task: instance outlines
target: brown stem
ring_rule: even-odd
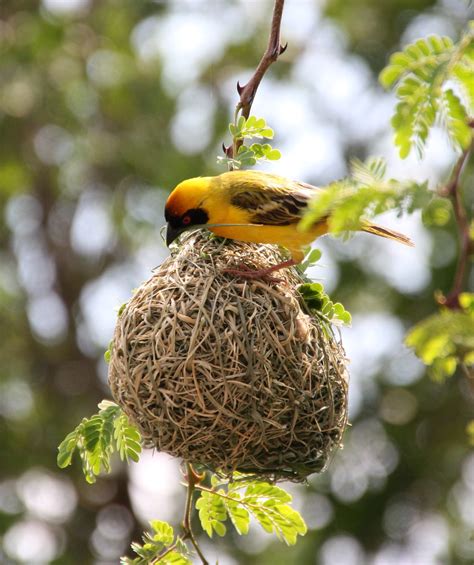
[[[450,198],[452,202],[460,241],[460,249],[455,276],[452,288],[447,297],[441,297],[438,302],[451,309],[460,309],[459,296],[463,289],[471,248],[469,222],[462,198],[460,183],[460,179],[462,171],[470,155],[472,144],[464,151],[454,166],[451,177],[445,189],[441,191],[441,195]]]
[[[287,48],[287,44],[282,46],[280,42],[280,31],[284,5],[285,0],[275,0],[268,44],[267,48],[260,61],[253,75],[247,83],[243,86],[237,83],[237,88],[240,98],[236,108],[236,118],[239,112],[246,118],[249,117],[252,105],[259,85],[270,65],[275,62],[278,58]],[[224,147],[224,151],[227,156],[232,158],[237,153],[238,149],[242,144],[242,140],[239,140],[228,148]]]
[[[204,478],[195,471],[190,463],[186,462],[187,495],[186,500],[183,522],[183,528],[185,532],[183,539],[189,538],[197,553],[203,565],[209,565],[209,564],[202,552],[195,537],[191,524],[192,506],[193,495],[197,484]]]
[[[186,538],[189,537],[185,535],[180,538],[177,539],[175,543],[174,543],[170,546],[162,553],[155,559],[151,560],[151,565],[153,565],[157,564],[161,561],[162,561],[164,557],[176,549],[179,539],[182,540],[188,539]]]
[[[268,45],[266,50],[260,61],[254,74],[246,85],[242,86],[238,82],[237,89],[241,99],[237,105],[245,119],[249,117],[252,104],[257,90],[264,75],[272,63],[276,61],[281,54],[286,50],[287,45],[283,46],[280,43],[280,30],[284,4],[284,0],[275,0],[271,28]]]

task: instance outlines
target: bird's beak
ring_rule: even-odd
[[[166,245],[169,247],[172,242],[176,240],[179,235],[185,231],[184,229],[175,228],[170,225],[170,223],[167,224],[166,241]]]

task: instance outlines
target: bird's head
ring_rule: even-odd
[[[181,182],[171,193],[167,201],[165,208],[165,217],[167,224],[166,244],[169,246],[181,233],[192,227],[208,223],[209,219],[209,215],[204,206],[209,191],[210,177],[198,177]]]

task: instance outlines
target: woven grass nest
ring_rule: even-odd
[[[270,284],[260,280],[246,280],[221,272],[226,268],[244,265],[261,269],[282,260],[281,253],[274,247],[219,240],[206,232],[194,232],[181,238],[182,244],[174,255],[166,260],[136,292],[118,317],[109,369],[109,383],[114,397],[141,432],[145,445],[207,467],[226,476],[236,471],[251,473],[273,480],[286,479],[302,482],[309,474],[323,470],[333,450],[340,445],[347,418],[347,381],[346,359],[341,343],[324,333],[318,318],[308,315],[296,287],[303,282],[295,269],[279,271],[280,284]]]

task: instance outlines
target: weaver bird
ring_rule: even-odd
[[[233,171],[212,177],[199,177],[182,181],[171,193],[165,206],[165,216],[167,223],[166,242],[168,246],[182,233],[192,227],[206,227],[218,236],[248,242],[282,245],[290,251],[291,259],[268,268],[256,271],[226,270],[247,277],[262,277],[282,268],[293,266],[301,262],[304,257],[303,249],[318,237],[329,232],[327,217],[319,220],[305,232],[298,229],[298,225],[307,208],[309,202],[323,189],[301,182],[294,181],[272,174],[256,171]],[[397,241],[409,245],[413,245],[409,238],[400,233],[365,221],[359,230]]]

